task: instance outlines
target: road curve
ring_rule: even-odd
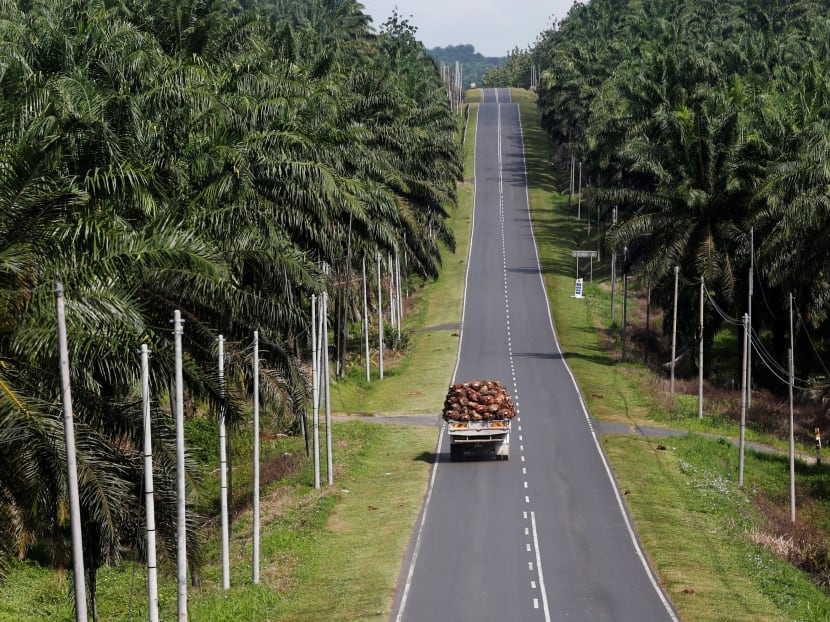
[[[597,621],[646,622],[678,619],[645,559],[572,376],[560,352],[550,316],[529,216],[523,145],[518,109],[505,89],[487,89],[478,110],[475,169],[475,202],[456,383],[483,377],[499,379],[510,389],[519,412],[512,431],[510,461],[472,460],[450,463],[447,439],[442,435],[425,503],[402,570],[391,620],[396,622],[473,621]]]

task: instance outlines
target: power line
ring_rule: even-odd
[[[728,315],[717,303],[714,299],[711,293],[704,283],[704,289],[706,293],[707,297],[715,311],[720,315],[723,320],[730,324],[737,326],[743,326],[743,322],[733,317]]]
[[[695,282],[689,280],[684,277],[682,273],[678,273],[678,277],[680,282],[684,285],[691,286],[697,286],[699,283],[699,281]]]
[[[758,335],[752,330],[751,342],[754,350],[765,367],[778,379],[784,384],[789,384],[789,372],[780,365],[763,345]],[[797,387],[801,390],[805,390],[809,388],[807,380],[794,377],[792,381],[799,383]]]

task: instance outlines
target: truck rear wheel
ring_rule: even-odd
[[[460,460],[462,455],[462,446],[455,444],[450,444],[450,460],[454,462]]]

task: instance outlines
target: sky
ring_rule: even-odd
[[[398,14],[417,28],[417,36],[427,48],[444,47],[451,45],[472,44],[476,50],[485,56],[506,56],[508,52],[517,47],[525,49],[532,45],[538,35],[566,16],[575,0],[358,0],[365,6],[365,13],[373,17],[373,26],[376,32],[397,7]]]

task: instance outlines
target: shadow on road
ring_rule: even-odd
[[[566,358],[561,353],[555,352],[514,352],[513,354],[514,358],[523,358],[545,360],[560,360]]]
[[[412,461],[417,461],[424,462],[428,464],[433,464],[439,460],[437,460],[438,454],[432,452],[424,451],[417,455]]]

